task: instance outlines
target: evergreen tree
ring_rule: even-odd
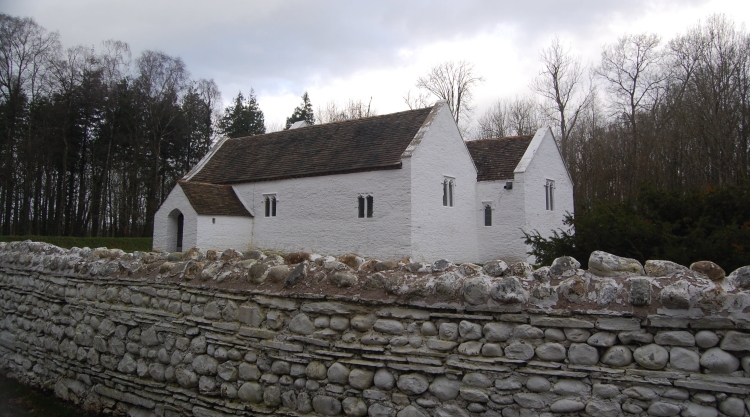
[[[313,108],[309,98],[308,92],[307,94],[306,90],[302,96],[302,101],[301,105],[295,108],[293,113],[290,117],[286,119],[286,129],[290,128],[293,123],[300,121],[305,121],[309,125],[315,124],[315,118]]]
[[[246,100],[240,91],[232,105],[226,108],[223,116],[219,122],[219,132],[231,138],[264,134],[266,130],[264,122],[264,116],[258,105],[253,88]]]

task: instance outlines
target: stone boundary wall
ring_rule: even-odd
[[[579,415],[608,416],[749,416],[750,388],[750,266],[727,275],[715,264],[700,261],[689,268],[664,261],[648,261],[644,267],[636,261],[594,251],[585,272],[573,258],[559,258],[549,267],[532,270],[531,266],[494,261],[481,266],[439,260],[431,265],[392,260],[365,260],[352,254],[336,259],[302,253],[286,255],[191,250],[182,254],[130,253],[102,248],[64,250],[41,242],[0,243],[0,368],[25,383],[54,390],[55,394],[88,410],[114,415],[223,417],[236,415],[413,417]]]

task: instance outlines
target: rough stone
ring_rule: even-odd
[[[477,341],[467,341],[469,342],[464,342],[459,345],[457,349],[459,353],[464,355],[471,356],[476,356],[480,355],[483,344]]]
[[[192,366],[196,373],[200,375],[215,375],[217,371],[218,363],[213,357],[206,355],[198,355],[192,362]]]
[[[633,331],[620,332],[618,335],[619,340],[624,344],[631,344],[632,342],[636,342],[648,344],[653,343],[653,335],[643,330]]]
[[[479,340],[482,336],[482,326],[478,324],[464,320],[459,323],[459,329],[458,327],[460,337],[466,340]]]
[[[634,278],[630,280],[630,303],[635,306],[646,306],[651,304],[651,297],[652,291],[651,280],[647,278]]]
[[[733,397],[728,397],[727,399],[719,403],[719,410],[723,413],[731,417],[740,417],[744,416],[745,412],[745,403],[741,399]]]
[[[719,341],[719,337],[713,331],[705,330],[701,330],[695,334],[695,341],[697,345],[701,348],[706,349],[713,347],[717,345]]]
[[[311,335],[315,330],[313,323],[306,314],[300,313],[293,317],[290,321],[288,326],[290,331],[298,334],[305,335]]]
[[[513,330],[512,337],[518,339],[540,339],[544,337],[544,334],[542,330],[536,327],[526,324],[516,326]]]
[[[312,400],[312,406],[316,413],[326,416],[335,416],[340,414],[342,410],[342,406],[338,399],[328,396],[320,395],[316,395]]]
[[[466,386],[478,388],[487,388],[491,387],[493,383],[491,379],[485,375],[481,373],[477,372],[471,372],[464,375],[462,382]]]
[[[615,416],[620,414],[621,410],[620,404],[614,401],[609,401],[591,400],[586,404],[585,411],[588,414],[592,416]],[[636,412],[640,414],[640,411]]]
[[[327,377],[329,382],[337,384],[345,384],[348,382],[350,371],[347,367],[340,363],[336,362],[329,367],[327,373]]]
[[[240,388],[237,392],[237,397],[243,401],[251,403],[257,404],[263,401],[263,386],[255,382],[245,382]]]
[[[525,360],[529,360],[534,356],[535,352],[534,348],[532,345],[520,342],[513,342],[505,348],[505,355],[508,359]]]
[[[579,411],[584,409],[586,405],[581,402],[573,400],[567,399],[562,399],[555,402],[550,405],[550,410],[553,412],[562,413],[566,413]]]
[[[458,332],[458,325],[455,323],[441,323],[439,327],[439,335],[440,339],[445,340],[457,340],[459,335]]]
[[[581,329],[575,328],[565,328],[564,331],[567,340],[578,343],[585,342],[587,341],[591,334],[589,331]]]
[[[546,392],[550,390],[551,384],[548,379],[540,376],[532,376],[526,381],[526,386],[530,391],[538,393],[542,392]]]
[[[349,374],[348,380],[350,385],[354,388],[362,390],[369,388],[373,384],[374,372],[363,369],[357,368],[352,370]]]
[[[556,342],[565,341],[566,339],[564,332],[562,330],[553,328],[549,328],[544,330],[544,338],[549,342]]]
[[[690,347],[695,345],[695,339],[692,333],[685,331],[661,331],[656,334],[654,338],[654,342],[660,345],[681,346]]]
[[[609,332],[597,332],[587,339],[587,344],[598,347],[610,347],[614,345],[617,339],[617,335],[613,333]]]
[[[325,379],[327,375],[327,369],[324,363],[317,361],[311,361],[307,366],[305,372],[308,378],[319,380]]]
[[[701,273],[707,276],[710,280],[715,281],[720,281],[724,279],[726,275],[725,271],[718,265],[710,261],[699,261],[690,265],[690,269],[697,272]]]
[[[505,274],[509,269],[509,267],[507,263],[501,260],[493,260],[485,263],[483,267],[483,271],[488,275],[492,277],[499,277]]]
[[[729,374],[737,370],[740,365],[740,361],[733,355],[719,348],[711,348],[705,351],[700,359],[700,365],[711,373],[720,374]]]
[[[392,417],[395,413],[393,408],[389,407],[379,403],[375,403],[369,407],[368,412],[368,417]]]
[[[429,382],[423,375],[415,373],[405,374],[400,376],[397,383],[398,388],[402,391],[408,394],[413,395],[418,395],[423,393],[427,390],[429,386]]]
[[[599,360],[599,354],[596,348],[587,344],[579,343],[571,343],[571,344],[568,350],[568,359],[571,364],[586,365],[595,365]]]
[[[723,337],[719,346],[722,350],[735,351],[745,351],[750,350],[750,334],[740,332],[732,330],[730,330]]]
[[[656,344],[651,344],[637,348],[633,353],[633,358],[638,364],[647,369],[654,370],[659,370],[665,367],[669,358],[669,355],[666,349]]]
[[[579,261],[572,257],[568,256],[565,256],[554,259],[549,269],[549,273],[554,276],[560,276],[565,272],[569,270],[577,270],[581,266]]]
[[[623,394],[631,398],[644,401],[649,401],[658,397],[658,394],[652,389],[647,387],[639,386],[635,386],[630,388],[623,390]]]
[[[680,406],[674,404],[663,402],[654,402],[649,406],[647,411],[649,415],[659,417],[664,417],[675,416],[679,414],[681,410]]]
[[[483,328],[483,332],[485,339],[489,342],[502,342],[506,341],[510,338],[513,331],[515,325],[508,323],[487,323]]]
[[[631,364],[633,360],[632,353],[630,349],[621,345],[610,347],[604,354],[601,359],[602,363],[616,367],[622,367],[627,366]]]
[[[553,387],[552,386],[552,391],[559,395],[566,396],[583,396],[588,395],[590,391],[590,387],[582,382],[577,380],[567,379],[562,379],[555,383]]]
[[[638,261],[634,259],[621,257],[601,251],[594,251],[590,256],[588,264],[591,272],[599,276],[606,277],[616,276],[639,275],[645,274],[643,267]]]
[[[460,381],[452,380],[444,376],[440,376],[435,378],[429,386],[429,392],[442,401],[449,401],[458,397],[461,385]]]
[[[496,357],[503,356],[503,351],[502,347],[498,344],[492,343],[486,343],[482,345],[481,354],[487,357]]]
[[[539,345],[535,350],[536,355],[541,359],[546,361],[559,362],[563,361],[567,357],[567,353],[565,348],[562,344],[556,343],[544,343]]]
[[[395,379],[392,373],[384,368],[376,370],[373,381],[376,387],[382,390],[387,391],[392,389],[395,385]]]
[[[341,403],[344,414],[349,417],[364,417],[367,413],[368,408],[366,403],[362,399],[354,397],[346,397]]]
[[[528,298],[528,292],[523,287],[517,277],[509,276],[502,279],[494,285],[491,288],[490,294],[493,299],[504,304],[513,304],[526,302]]]
[[[695,403],[688,403],[684,411],[682,411],[681,416],[686,417],[718,417],[718,412],[716,408],[697,404]]]
[[[397,417],[430,417],[427,413],[412,405],[408,405],[395,416]]]
[[[463,296],[467,303],[474,305],[480,305],[486,303],[490,296],[489,287],[483,278],[474,278],[466,281],[463,287]]]
[[[441,407],[435,410],[434,417],[469,417],[469,414],[459,406],[453,404],[449,404]]]
[[[696,372],[700,371],[700,357],[698,353],[681,347],[673,347],[670,351],[670,357],[669,362],[671,367],[677,370],[689,372]]]
[[[681,280],[664,288],[661,292],[660,298],[663,305],[667,308],[685,310],[690,308],[690,297],[688,289],[688,282]]]
[[[533,393],[517,393],[513,395],[514,401],[524,408],[537,409],[541,409],[546,406],[545,397],[539,394]]]

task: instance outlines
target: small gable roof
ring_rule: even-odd
[[[383,169],[396,169],[401,167],[401,157],[433,109],[425,108],[386,115],[299,128],[261,135],[226,140],[195,174],[187,178],[191,181],[218,184],[231,184],[301,177],[326,175]]]
[[[215,215],[238,216],[253,217],[241,202],[231,185],[219,185],[190,181],[178,181],[179,184],[194,210],[200,215]]]
[[[514,179],[514,170],[523,156],[532,140],[533,135],[521,135],[501,138],[477,140],[465,142],[477,169],[477,181],[489,181],[509,179]]]

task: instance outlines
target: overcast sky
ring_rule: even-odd
[[[238,92],[254,88],[268,124],[281,124],[299,102],[301,94],[307,89],[315,108],[333,99],[343,104],[349,99],[370,100],[380,114],[408,109],[402,98],[417,79],[434,65],[447,60],[465,60],[474,64],[477,73],[486,79],[475,92],[475,119],[498,98],[530,93],[528,82],[540,72],[539,53],[557,35],[588,63],[597,64],[602,46],[627,33],[655,32],[666,41],[714,13],[724,13],[739,26],[750,21],[750,0],[705,0],[651,1],[642,0],[512,1],[389,1],[301,1],[87,0],[0,0],[0,11],[14,16],[31,17],[46,29],[59,32],[64,48],[80,44],[98,45],[107,38],[126,41],[136,57],[144,50],[159,50],[183,59],[193,78],[215,79],[227,104]]]

